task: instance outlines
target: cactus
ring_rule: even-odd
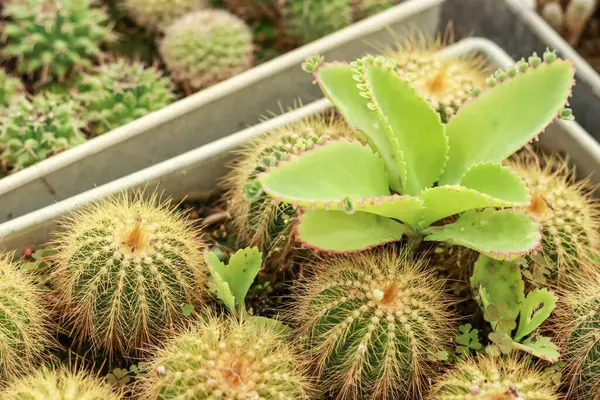
[[[120,400],[123,398],[121,394],[113,391],[108,383],[97,378],[88,376],[82,371],[73,372],[63,367],[53,370],[44,367],[28,375],[9,383],[6,388],[0,391],[0,397],[4,400],[36,400],[40,399],[57,400]]]
[[[83,75],[77,84],[76,99],[83,104],[82,116],[91,124],[90,130],[93,135],[100,135],[168,105],[175,99],[172,89],[172,84],[168,78],[161,76],[161,72],[153,67],[146,67],[142,64],[137,62],[130,64],[123,60],[118,61],[100,66],[92,73]]]
[[[550,278],[560,281],[570,273],[577,269],[582,259],[588,256],[590,251],[597,249],[600,244],[600,238],[598,232],[600,228],[600,206],[597,200],[592,197],[594,186],[586,179],[577,181],[574,173],[569,166],[569,159],[556,156],[547,157],[529,162],[522,156],[510,160],[507,164],[523,178],[533,195],[531,204],[525,209],[531,216],[538,221],[542,228],[542,243],[541,254],[545,263],[550,269]]]
[[[359,20],[376,14],[390,8],[402,0],[355,0],[355,13],[354,20]]]
[[[29,99],[24,98],[8,108],[6,117],[0,120],[0,158],[3,168],[11,173],[19,171],[40,161],[84,142],[86,139],[81,130],[83,123],[76,114],[76,103],[64,96],[46,92]]]
[[[23,96],[25,92],[24,86],[20,79],[10,76],[4,69],[0,69],[0,114],[5,112],[4,108],[12,104]]]
[[[166,347],[158,351],[151,365],[155,373],[141,381],[142,398],[162,400],[179,399],[292,399],[305,400],[309,398],[310,386],[302,361],[294,348],[284,342],[282,334],[271,325],[258,326],[249,322],[242,322],[229,318],[219,318],[207,313],[199,323],[184,333],[171,339]]]
[[[101,8],[94,7],[95,0],[23,0],[21,1],[9,1],[4,6],[4,14],[8,19],[3,31],[6,41],[5,45],[1,52],[4,57],[16,59],[16,68],[19,73],[44,81],[54,77],[63,80],[71,73],[88,68],[101,54],[100,46],[105,42],[112,40],[113,36],[109,28],[105,26],[108,16]]]
[[[208,0],[124,0],[123,5],[136,23],[141,26],[153,32],[162,32],[176,20],[191,12],[208,9],[210,6]]]
[[[40,359],[44,347],[51,343],[49,324],[45,317],[47,313],[41,295],[32,281],[11,262],[11,255],[5,254],[0,256],[0,381],[5,378],[17,376],[32,368]]]
[[[480,356],[476,358],[469,358],[462,361],[435,383],[427,398],[431,400],[498,400],[502,399],[545,400],[556,400],[563,398],[556,393],[556,386],[549,375],[530,363],[528,359],[520,360],[513,357],[507,358],[484,356]]]
[[[257,246],[266,256],[266,262],[269,272],[286,271],[294,259],[293,251],[295,243],[292,233],[292,228],[297,215],[292,205],[275,202],[262,192],[257,197],[253,195],[252,188],[257,175],[265,170],[274,155],[282,156],[300,150],[303,143],[314,140],[333,139],[340,137],[352,137],[352,132],[343,119],[331,112],[326,114],[309,117],[292,124],[285,126],[251,142],[247,147],[238,153],[238,157],[231,171],[225,179],[224,186],[227,190],[228,208],[233,218],[233,225],[240,241],[246,245]]]
[[[347,26],[351,24],[353,19],[353,15],[352,0],[283,0],[283,9],[284,25],[286,30],[289,34],[305,43],[311,42]]]
[[[454,315],[448,310],[452,303],[443,292],[443,281],[436,278],[433,272],[425,271],[422,259],[413,261],[406,251],[391,249],[373,250],[348,256],[334,256],[325,258],[315,265],[316,275],[301,281],[299,290],[295,292],[296,302],[291,314],[299,328],[299,334],[306,335],[306,346],[323,386],[322,391],[333,390],[339,393],[337,399],[371,399],[408,398],[408,392],[421,396],[426,373],[431,371],[427,361],[431,356],[435,357],[451,343],[456,328],[453,324]]]
[[[565,17],[561,6],[559,3],[551,2],[542,6],[541,15],[548,24],[559,33],[563,32],[564,21]]]
[[[185,318],[180,308],[184,304],[198,305],[202,300],[206,264],[203,257],[203,245],[197,238],[197,232],[188,221],[166,202],[159,202],[156,193],[146,199],[142,192],[133,195],[123,194],[105,199],[73,214],[70,220],[63,223],[64,231],[57,235],[54,246],[58,252],[56,258],[57,267],[53,277],[60,308],[68,325],[73,327],[76,341],[90,341],[93,353],[101,350],[110,356],[114,354],[130,355],[143,347],[154,343],[180,326]]]
[[[223,0],[224,5],[233,13],[246,20],[256,20],[267,19],[276,23],[278,17],[282,14],[281,0]]]
[[[177,20],[166,30],[164,38],[160,44],[160,52],[173,78],[195,91],[219,82],[250,68],[253,62],[253,47],[251,30],[241,19],[223,10],[205,10],[188,14]]]
[[[593,14],[596,8],[596,0],[570,0],[570,1],[565,11],[566,39],[571,46],[576,46],[580,38],[584,28],[590,18]]]

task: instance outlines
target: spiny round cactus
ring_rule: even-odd
[[[352,0],[283,0],[283,8],[284,24],[290,35],[306,43],[311,42],[347,26],[351,24],[353,19],[353,15]]]
[[[355,15],[354,19],[356,20],[368,17],[376,14],[390,8],[402,0],[356,0],[355,11]]]
[[[436,109],[445,122],[466,102],[472,98],[471,89],[482,85],[491,71],[484,58],[478,55],[470,54],[466,56],[443,58],[437,53],[453,41],[451,33],[447,33],[443,36],[439,35],[434,39],[423,34],[416,34],[402,42],[398,42],[395,47],[383,48],[382,53],[386,58],[395,62],[398,73],[408,79],[412,87]]]
[[[12,381],[7,387],[0,391],[0,397],[4,400],[40,400],[44,399],[53,400],[122,400],[122,395],[113,391],[108,383],[97,378],[88,376],[82,371],[72,372],[63,367],[55,370],[51,370],[47,368],[42,368],[31,374],[19,379]]]
[[[541,371],[526,359],[520,361],[513,357],[493,357],[486,355],[475,358],[465,359],[438,381],[434,385],[428,397],[432,400],[514,400],[520,399],[527,400],[556,400],[563,398],[556,393],[556,386],[549,375]]]
[[[29,369],[34,368],[45,346],[50,343],[50,330],[46,319],[47,311],[44,307],[41,295],[32,281],[11,262],[11,256],[7,254],[0,255],[0,380],[25,373]]]
[[[592,260],[584,262],[582,271],[568,279],[561,290],[557,309],[553,314],[552,324],[554,335],[557,340],[561,350],[562,360],[566,363],[563,372],[563,378],[569,389],[569,393],[577,399],[597,399],[600,392],[600,315],[598,311],[600,306],[600,265]]]
[[[223,0],[224,5],[233,13],[246,20],[254,20],[267,19],[274,22],[281,14],[281,4],[283,0]]]
[[[93,72],[82,76],[77,85],[75,98],[82,103],[82,116],[91,124],[90,128],[92,135],[100,135],[166,106],[172,102],[175,97],[172,90],[172,83],[167,77],[163,77],[160,71],[153,67],[146,67],[139,62],[129,63],[121,59],[115,62],[102,65]]]
[[[248,26],[239,18],[223,10],[205,10],[188,14],[177,20],[166,30],[164,38],[160,44],[160,52],[170,72],[173,79],[186,85],[192,90],[198,90],[219,82],[244,71],[250,68],[253,62],[253,52],[252,33]]]
[[[0,110],[8,106],[13,103],[24,95],[25,89],[23,84],[20,79],[10,76],[5,70],[0,68]],[[0,113],[4,113],[3,109]]]
[[[306,278],[295,293],[296,303],[290,316],[296,320],[300,333],[306,336],[307,351],[312,357],[324,391],[335,391],[340,399],[372,399],[409,398],[422,396],[427,374],[432,371],[427,361],[448,346],[455,329],[453,324],[454,314],[450,311],[451,301],[443,292],[443,281],[436,278],[434,273],[425,271],[422,260],[412,260],[408,252],[391,247],[344,256],[331,256],[315,264],[316,276]]]
[[[57,235],[55,246],[58,251],[54,279],[59,305],[67,322],[73,329],[76,339],[89,341],[93,351],[102,350],[110,356],[114,353],[129,355],[171,333],[185,321],[181,306],[187,304],[198,305],[202,301],[204,277],[206,267],[202,252],[204,247],[191,223],[165,202],[160,202],[155,193],[147,199],[139,192],[133,195],[123,194],[105,199],[73,214],[71,219],[63,223],[64,232]]]
[[[81,130],[83,122],[76,114],[76,103],[64,96],[45,92],[30,99],[24,98],[9,107],[4,118],[0,119],[0,160],[4,168],[13,173],[84,142],[86,139]]]
[[[191,12],[210,8],[208,0],[124,0],[123,4],[125,8],[137,24],[146,28],[151,31],[156,32],[163,31],[177,19]]]
[[[556,156],[527,161],[523,156],[516,156],[506,163],[526,182],[532,193],[532,202],[526,211],[542,226],[542,249],[541,254],[552,271],[552,277],[560,280],[573,269],[577,269],[581,261],[588,256],[590,251],[597,249],[600,244],[600,238],[598,232],[600,228],[600,206],[598,202],[592,195],[594,189],[587,179],[577,181],[574,173],[569,166],[569,160]]]
[[[241,322],[231,319],[217,318],[207,313],[202,321],[185,333],[172,339],[164,349],[159,350],[151,365],[155,372],[142,381],[142,398],[150,400],[193,399],[259,399],[272,400],[279,399],[300,400],[309,398],[310,386],[305,370],[304,363],[294,348],[283,341],[284,336],[271,325],[258,326],[249,322]]]
[[[303,149],[306,145],[326,139],[334,139],[340,137],[353,137],[352,131],[342,118],[331,112],[324,115],[313,116],[283,127],[253,141],[240,151],[231,171],[225,179],[224,186],[227,190],[228,208],[233,218],[233,225],[239,240],[246,245],[258,247],[265,256],[265,268],[271,272],[285,271],[293,263],[295,242],[292,230],[297,215],[292,205],[274,202],[266,193],[256,193],[253,189],[253,183],[259,173],[265,171],[268,165],[273,161],[272,157],[282,158],[289,154]]]
[[[100,45],[112,39],[112,34],[106,26],[108,15],[100,8],[95,7],[95,0],[22,0],[8,2],[4,6],[4,14],[8,19],[3,32],[7,42],[0,51],[4,57],[16,58],[18,72],[44,81],[52,77],[62,80],[69,74],[89,67],[101,54]]]

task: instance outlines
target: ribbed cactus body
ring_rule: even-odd
[[[533,400],[557,400],[561,398],[556,392],[556,386],[549,375],[542,372],[526,360],[519,361],[514,358],[482,356],[476,358],[470,358],[462,361],[434,384],[428,399],[433,400],[510,400],[514,399]]]
[[[338,393],[338,399],[378,399],[419,397],[423,395],[423,380],[429,370],[427,360],[445,348],[453,334],[453,315],[449,310],[450,302],[443,292],[443,282],[424,270],[421,261],[412,261],[410,256],[396,250],[386,249],[343,256],[329,257],[316,265],[317,274],[305,280],[296,294],[297,304],[293,311],[301,333],[307,337],[307,350],[312,356],[323,390]]]
[[[82,114],[85,120],[91,124],[90,129],[93,135],[100,135],[168,105],[175,99],[172,89],[172,83],[167,77],[163,77],[158,69],[151,67],[145,67],[142,63],[135,62],[130,64],[123,60],[102,65],[93,72],[82,76],[77,85],[76,99],[82,103]]]
[[[4,69],[0,69],[0,114],[4,114],[5,110],[3,108],[8,106],[24,95],[25,89],[23,84],[20,79],[8,75]]]
[[[353,19],[353,15],[352,0],[283,0],[283,7],[284,23],[290,35],[306,43],[311,42],[347,26],[351,24]]]
[[[308,399],[309,381],[306,375],[302,360],[294,349],[284,342],[279,332],[266,326],[260,327],[247,322],[241,323],[232,319],[222,319],[207,315],[201,322],[183,334],[172,339],[164,349],[160,350],[152,362],[152,373],[142,384],[143,398],[156,400],[187,399],[258,399],[273,400],[280,399],[299,400]]]
[[[241,19],[223,10],[205,10],[188,14],[177,20],[166,30],[164,38],[160,44],[160,52],[173,78],[193,90],[198,90],[219,82],[250,68],[253,62],[253,47],[251,30]]]
[[[165,203],[160,203],[154,194],[148,201],[140,195],[123,195],[106,199],[73,214],[72,218],[64,224],[64,232],[59,234],[56,239],[58,265],[54,275],[54,284],[63,314],[77,339],[89,341],[93,350],[128,355],[151,343],[158,341],[182,324],[185,318],[181,310],[182,304],[198,305],[201,301],[205,268],[202,252],[203,247],[190,223]]]
[[[169,27],[175,20],[189,13],[210,8],[208,0],[124,0],[123,4],[125,8],[133,18],[137,24],[146,28],[151,31],[158,32],[163,31]]]
[[[50,93],[41,93],[30,100],[25,98],[18,101],[8,109],[5,117],[0,120],[0,161],[9,172],[15,172],[84,142],[86,139],[82,132],[83,121],[76,114],[76,104],[66,97]]]
[[[285,270],[292,263],[295,242],[293,230],[297,215],[292,205],[274,202],[267,194],[263,193],[256,198],[249,198],[248,185],[255,181],[257,174],[265,171],[270,162],[302,149],[302,144],[308,144],[321,140],[342,137],[352,137],[352,131],[341,117],[329,114],[310,117],[278,129],[253,141],[240,152],[232,170],[226,178],[224,186],[227,190],[228,207],[233,218],[233,225],[239,240],[246,245],[258,247],[264,254],[266,268],[271,271]]]
[[[3,56],[16,59],[16,67],[19,73],[45,81],[53,77],[63,80],[68,74],[89,67],[101,54],[100,46],[112,38],[110,30],[105,26],[109,16],[101,8],[95,7],[95,0],[22,0],[8,2],[4,6],[4,15],[9,19],[2,31],[7,40],[1,51]]]
[[[4,389],[0,391],[0,397],[4,400],[120,400],[124,397],[113,391],[107,382],[94,377],[88,376],[82,371],[76,372],[72,372],[63,367],[55,370],[43,368],[11,383]]]
[[[19,270],[17,266],[11,262],[9,255],[0,255],[0,380],[24,373],[35,366],[45,345],[49,343],[49,330],[46,320],[47,312],[44,308],[41,295],[27,276]]]

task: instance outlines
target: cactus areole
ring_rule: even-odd
[[[410,243],[424,241],[441,241],[470,248],[496,259],[510,260],[539,248],[541,237],[539,225],[521,210],[532,202],[526,184],[513,170],[500,163],[534,139],[556,118],[571,119],[571,111],[565,107],[574,81],[574,71],[571,62],[558,59],[554,53],[548,51],[541,57],[534,55],[505,70],[499,70],[489,78],[485,89],[473,88],[473,99],[466,103],[446,125],[441,122],[440,117],[426,100],[420,97],[405,78],[394,70],[394,64],[381,57],[366,56],[351,63],[323,63],[323,57],[313,56],[302,65],[305,71],[312,73],[326,96],[339,110],[361,139],[353,141],[341,138],[314,145],[275,163],[250,184],[277,199],[301,208],[295,230],[299,241],[308,247],[338,253],[359,251],[407,237]],[[451,218],[450,223],[438,224]]]

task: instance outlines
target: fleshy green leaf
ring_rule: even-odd
[[[503,201],[508,204],[519,205],[525,205],[529,204],[531,200],[528,188],[523,180],[510,168],[497,163],[490,162],[474,164],[465,172],[460,184],[465,187],[490,196],[495,199]]]
[[[531,333],[545,321],[551,314],[556,304],[557,299],[555,295],[546,289],[538,289],[533,290],[528,294],[521,307],[519,326],[515,337],[515,341],[519,341],[525,336]]]
[[[182,306],[182,312],[185,317],[188,317],[192,314],[194,310],[194,306],[191,304],[186,304]]]
[[[529,338],[522,343],[514,343],[513,346],[517,348],[535,356],[539,358],[553,363],[558,361],[560,355],[558,349],[556,345],[550,341],[550,338],[546,337],[540,337],[536,338]]]
[[[440,227],[429,228],[425,231],[433,232],[424,238],[425,241],[443,241],[451,244],[464,246],[478,251],[496,259],[511,260],[538,247],[541,239],[538,225],[525,214],[511,210],[501,210],[488,209],[481,211],[468,210],[460,216],[456,222]]]
[[[215,267],[216,265],[218,269],[224,269],[225,265],[220,261],[217,255],[212,252],[207,252],[206,255],[208,269],[213,279],[208,284],[211,290],[230,310],[234,312],[236,311],[235,307],[236,301],[229,287],[228,283],[224,281]]]
[[[474,266],[472,275],[470,281],[473,288],[485,287],[486,296],[486,300],[493,305],[497,307],[505,306],[511,311],[510,319],[515,320],[522,304],[525,299],[524,292],[524,285],[519,266],[513,262],[502,261],[493,259],[484,255],[480,255]]]
[[[314,75],[324,94],[342,113],[351,127],[358,130],[366,136],[370,146],[381,155],[388,173],[388,185],[397,192],[401,192],[401,174],[395,154],[389,143],[389,139],[376,114],[367,107],[367,99],[361,96],[350,65],[339,63],[326,64],[319,67]]]
[[[307,210],[300,217],[297,228],[298,240],[313,248],[334,252],[344,252],[361,250],[393,241],[398,241],[409,228],[402,224],[391,219],[373,214],[358,211],[352,214],[339,211]]]
[[[398,145],[403,157],[406,175],[406,180],[403,184],[403,193],[414,196],[418,196],[422,190],[430,186],[437,181],[444,167],[448,151],[448,142],[444,132],[446,128],[441,123],[439,115],[426,100],[419,96],[406,80],[398,76],[394,69],[386,65],[369,64],[365,64],[365,76],[367,85],[371,95],[370,101],[377,106],[375,113],[379,114],[383,126],[394,139],[392,146]]]
[[[290,336],[292,332],[291,328],[280,321],[275,319],[252,315],[247,317],[248,318],[248,322],[260,330],[264,330],[273,331],[279,333],[284,339]]]
[[[231,256],[227,267],[221,261],[217,264],[213,264],[213,266],[223,280],[227,283],[232,294],[235,298],[237,305],[242,305],[249,289],[260,270],[262,262],[262,254],[256,247],[239,250]]]
[[[499,349],[503,354],[509,354],[513,347],[514,343],[508,334],[500,332],[493,332],[488,335],[488,337]]]
[[[466,170],[475,163],[482,161],[500,162],[519,149],[543,130],[564,106],[572,88],[574,72],[570,61],[557,60],[550,64],[544,63],[534,69],[530,68],[525,72],[506,79],[492,88],[479,94],[479,96],[466,104],[451,118],[446,128],[450,148],[448,162],[440,180],[440,184],[458,184]]]

